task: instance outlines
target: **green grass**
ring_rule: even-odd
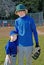
[[[3,38],[1,39],[0,40],[0,65],[3,65],[5,57],[5,47],[4,49],[6,42],[7,44],[7,39],[9,38]]]
[[[39,41],[41,49],[41,53],[39,58],[37,60],[33,60],[32,65],[44,65],[44,36],[39,36]],[[4,48],[6,43],[7,43],[8,38],[4,38],[0,39],[0,65],[3,65],[5,57],[5,48]]]

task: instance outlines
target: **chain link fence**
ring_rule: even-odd
[[[31,13],[27,14],[34,18],[36,25],[44,25],[43,14],[43,12],[39,12],[37,13]],[[16,20],[0,20],[0,26],[14,26],[15,21],[14,23],[14,21]]]
[[[43,25],[44,21],[43,20],[43,12],[38,12],[36,13],[29,13],[30,16],[34,18],[36,25]]]

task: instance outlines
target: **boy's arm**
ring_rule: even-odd
[[[17,45],[17,52],[19,52],[19,49]]]
[[[9,60],[9,64],[13,63],[12,62],[11,57],[9,54],[7,56],[6,54],[6,58]]]
[[[37,47],[39,46],[38,35],[36,28],[36,26],[33,19],[31,20],[31,24],[32,32],[33,32],[36,44],[36,48]]]
[[[18,33],[18,24],[16,20],[15,23],[14,28]]]
[[[10,64],[11,64],[11,60],[10,51],[10,46],[9,41],[5,47],[6,55],[7,60],[8,59]]]
[[[7,45],[5,47],[6,55],[9,55],[10,53],[10,46],[8,42]]]

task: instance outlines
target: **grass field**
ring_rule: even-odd
[[[39,35],[39,43],[40,43],[40,47],[41,47],[41,54],[40,54],[40,57],[37,60],[33,60],[32,65],[44,65],[44,35]],[[5,37],[3,36],[4,34],[2,35],[2,37],[0,38],[0,65],[3,65],[4,62],[4,59],[5,59],[5,48],[4,47],[5,47],[5,44],[6,44],[9,38],[5,36]],[[8,31],[8,30],[7,30]],[[3,32],[4,32],[4,31]],[[1,34],[1,33],[0,33]],[[0,36],[1,36],[1,35]]]

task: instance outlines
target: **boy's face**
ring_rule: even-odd
[[[19,17],[22,17],[26,15],[26,12],[24,11],[18,11],[17,14]]]
[[[15,41],[17,38],[17,34],[13,35],[10,36],[11,40],[11,41]]]

